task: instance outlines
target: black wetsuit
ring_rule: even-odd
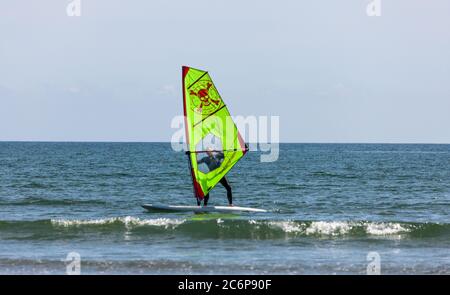
[[[224,154],[220,152],[215,156],[214,155],[208,156],[203,158],[197,162],[198,164],[205,163],[208,167],[209,171],[211,171],[219,167],[221,163],[221,162],[224,158]],[[228,201],[231,206],[232,202],[232,192],[231,187],[225,177],[223,177],[219,182],[224,186],[227,191],[227,195]],[[204,205],[206,206],[208,202],[209,198],[209,192],[208,194],[204,196]],[[200,205],[200,201],[197,201],[198,205]]]

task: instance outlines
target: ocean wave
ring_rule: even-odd
[[[270,222],[269,224],[282,230],[287,233],[300,233],[308,236],[313,235],[338,236],[354,234],[353,235],[363,234],[372,235],[391,235],[407,233],[412,230],[405,225],[398,223],[387,222],[389,223],[361,222],[335,221],[320,221],[304,222],[282,221]]]
[[[94,225],[122,224],[127,227],[138,226],[159,226],[167,228],[176,226],[186,221],[182,219],[159,218],[153,219],[142,219],[130,216],[126,216],[124,217],[101,218],[99,219],[76,219],[72,220],[60,219],[52,219],[50,224],[57,226],[69,227],[73,226]]]
[[[401,224],[397,223],[371,223],[366,225],[366,230],[368,234],[375,235],[391,235],[401,233],[406,233],[410,232],[413,228],[408,228],[405,226]]]
[[[159,218],[147,219],[129,216],[113,217],[90,219],[58,219],[27,221],[0,221],[0,232],[5,237],[12,239],[21,237],[25,239],[39,237],[45,239],[57,239],[66,234],[70,237],[86,234],[95,234],[99,232],[103,234],[114,234],[126,232],[137,237],[151,235],[164,235],[168,233],[196,238],[239,239],[277,239],[307,237],[330,238],[360,237],[399,238],[445,237],[450,234],[450,224],[430,223],[414,223],[390,221],[383,222],[363,221],[312,221],[290,220],[263,220],[229,219],[222,217],[214,219],[203,219]]]
[[[80,204],[85,205],[103,205],[107,203],[106,201],[102,200],[87,200],[79,199],[57,198],[33,197],[27,197],[18,199],[10,200],[0,200],[0,205],[21,206],[26,206],[30,205],[37,206],[58,206]]]
[[[48,183],[44,183],[33,181],[31,181],[31,182],[19,185],[14,185],[21,188],[36,189],[49,189],[54,187],[54,185]]]
[[[354,226],[355,225],[350,222],[342,222],[336,221],[338,222],[331,222],[320,221],[316,222],[312,222],[308,227],[306,230],[306,234],[311,235],[319,234],[326,235],[343,235],[348,233]]]
[[[304,231],[300,224],[298,224],[292,221],[271,221],[267,223],[270,226],[281,229],[283,232],[290,233],[295,233]],[[251,224],[258,224],[258,222],[254,221],[250,221]]]
[[[91,178],[108,178],[113,177],[122,178],[120,177],[129,178],[140,177],[144,177],[144,175],[135,175],[130,173],[122,172],[111,172],[107,173],[99,173],[89,174],[88,176]]]

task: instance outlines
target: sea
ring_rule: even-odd
[[[19,142],[0,142],[0,274],[318,274],[450,274],[450,145],[426,144],[280,144],[278,161],[261,162],[262,151],[249,151],[226,176],[232,187],[234,205],[267,209],[268,213],[209,214],[148,212],[140,206],[146,203],[195,205],[186,154],[172,150],[170,143]],[[226,190],[219,185],[211,191],[210,205],[227,205]]]

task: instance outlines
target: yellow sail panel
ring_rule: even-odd
[[[201,199],[225,176],[236,163],[246,152],[247,148],[235,124],[232,119],[226,106],[216,88],[208,72],[188,67],[182,67],[183,95],[186,135],[186,139],[195,196]]]

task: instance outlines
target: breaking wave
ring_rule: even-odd
[[[70,220],[60,219],[52,219],[50,224],[57,226],[69,227],[72,226],[95,225],[121,224],[125,225],[126,227],[139,226],[143,226],[147,225],[152,226],[161,226],[167,228],[176,226],[184,222],[186,220],[178,219],[161,218],[151,219],[142,219],[129,216],[124,217],[117,217],[97,219],[85,219],[87,220],[79,219]]]
[[[265,220],[228,219],[224,218],[201,220],[169,218],[156,218],[148,219],[129,216],[92,219],[58,219],[27,221],[0,221],[0,233],[12,240],[19,236],[23,238],[43,238],[47,239],[58,238],[67,233],[70,237],[86,234],[94,234],[98,232],[105,234],[113,234],[126,232],[137,237],[142,237],[166,234],[184,235],[197,238],[236,239],[276,239],[306,237],[333,238],[350,237],[386,237],[415,238],[448,236],[450,232],[450,224],[430,223],[384,222],[360,221],[313,221],[283,220],[279,221]],[[24,233],[32,233],[28,236]]]
[[[283,221],[275,222],[277,221],[268,223],[274,227],[280,228],[287,233],[300,233],[308,236],[313,235],[338,236],[349,235],[391,235],[409,233],[412,229],[412,227],[405,224],[386,222],[388,223],[360,222],[334,221],[319,221],[305,222]]]

